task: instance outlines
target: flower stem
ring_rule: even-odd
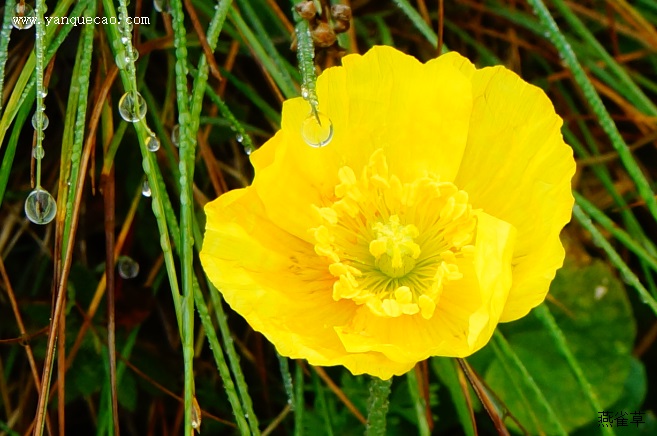
[[[370,383],[370,395],[368,403],[368,421],[365,436],[377,436],[386,434],[386,419],[389,403],[388,399],[392,382],[392,378],[388,380],[383,380],[373,377]]]

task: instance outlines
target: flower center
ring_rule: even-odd
[[[335,188],[335,196],[327,207],[315,207],[322,219],[322,225],[312,229],[317,254],[330,260],[328,270],[336,279],[333,286],[334,300],[349,299],[360,305],[365,305],[376,315],[386,317],[420,314],[427,319],[433,315],[445,282],[463,278],[458,266],[459,260],[472,255],[476,221],[466,193],[457,189],[453,183],[439,181],[436,175],[428,174],[409,183],[402,183],[397,176],[389,174],[387,162],[381,149],[373,153],[367,166],[363,169],[360,178],[348,165],[339,169],[338,176],[340,182]]]
[[[390,277],[395,278],[403,277],[413,270],[416,264],[416,260],[421,252],[419,245],[416,244],[413,239],[418,236],[418,228],[411,224],[407,225],[400,224],[398,215],[392,215],[385,224],[382,222],[377,222],[372,226],[377,238],[371,241],[369,245],[369,250],[376,260],[375,263],[379,270]]]

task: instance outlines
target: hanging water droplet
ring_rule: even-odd
[[[126,68],[128,64],[132,62],[133,63],[137,61],[139,57],[139,52],[135,49],[131,49],[133,50],[127,50],[125,53],[125,58]]]
[[[35,147],[34,146],[32,154],[35,159],[43,159],[44,155],[45,155],[45,151],[43,147],[44,146],[39,145]]]
[[[160,13],[164,12],[169,13],[170,11],[170,4],[169,0],[153,0],[153,5],[155,10]]]
[[[42,130],[46,130],[46,129],[49,125],[49,119],[45,113],[34,112],[31,122],[32,122],[33,129],[38,130],[38,121],[39,115],[42,119]]]
[[[40,93],[40,95],[43,99],[44,98],[48,95],[48,91],[47,89],[43,89]]]
[[[122,50],[117,53],[117,54],[115,58],[115,62],[118,68],[121,69],[125,69],[126,66],[128,62],[125,53],[126,52]]]
[[[120,256],[117,262],[117,269],[120,276],[124,279],[133,279],[138,275],[139,271],[139,264],[131,258],[127,256]]]
[[[253,147],[246,147],[245,150],[246,154],[250,156],[255,150]]]
[[[44,225],[50,223],[55,217],[57,209],[56,202],[50,193],[40,188],[35,188],[28,196],[25,202],[25,214],[30,221],[36,224]]]
[[[123,119],[129,122],[137,122],[141,120],[145,117],[147,110],[146,102],[139,92],[126,92],[121,98],[119,102],[119,113]]]
[[[171,132],[171,140],[174,145],[174,146],[179,147],[180,137],[180,125],[176,124],[173,128]]]
[[[122,36],[120,39],[122,44],[124,44],[124,45],[128,43],[129,39],[127,36]]]
[[[146,140],[146,145],[148,150],[152,152],[156,152],[160,147],[160,143],[156,136],[154,135],[150,135]]]
[[[151,197],[152,192],[149,184],[148,180],[144,180],[142,184],[142,195],[145,197]]]
[[[308,99],[309,95],[309,91],[304,87],[302,87],[301,90],[301,94],[304,99]]]
[[[311,113],[302,123],[301,134],[305,142],[310,146],[316,148],[320,148],[329,144],[333,137],[333,126],[332,122],[328,116],[318,111],[317,116]]]
[[[12,18],[12,23],[13,27],[17,29],[22,30],[30,29],[36,22],[36,13],[30,4],[18,2],[14,8],[14,14]]]
[[[242,143],[244,139],[243,135],[240,133],[239,132],[236,136],[236,138],[237,142]]]

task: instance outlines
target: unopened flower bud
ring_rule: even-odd
[[[315,28],[311,32],[312,38],[316,46],[321,47],[330,47],[335,43],[337,38],[334,31],[330,27],[327,23],[319,22]]]
[[[352,12],[350,7],[345,5],[340,4],[336,4],[331,6],[331,14],[333,18],[337,21],[344,21],[349,22],[352,17]]]
[[[317,11],[315,5],[313,1],[305,1],[296,4],[295,7],[296,12],[305,20],[311,20],[315,18]]]

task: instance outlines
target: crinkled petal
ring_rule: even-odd
[[[571,191],[571,179],[576,168],[570,147],[564,143],[560,130],[563,121],[554,111],[553,105],[542,90],[525,82],[513,72],[501,67],[485,68],[477,71],[465,58],[452,53],[446,58],[472,79],[474,102],[467,145],[455,183],[467,192],[473,205],[513,225],[518,231],[518,241],[514,254],[513,284],[507,304],[501,318],[505,322],[520,318],[543,301],[556,271],[563,263],[564,251],[559,238],[560,231],[570,219],[574,200]]]

